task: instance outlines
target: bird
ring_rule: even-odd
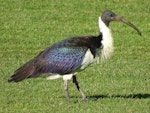
[[[19,82],[25,79],[32,78],[40,77],[44,77],[50,80],[61,78],[63,79],[64,90],[66,99],[68,101],[70,101],[70,98],[68,89],[68,81],[72,79],[73,82],[80,93],[82,97],[82,100],[88,100],[87,96],[84,93],[81,89],[78,82],[76,77],[78,73],[86,68],[96,61],[109,58],[113,52],[114,50],[113,39],[112,35],[111,30],[109,27],[110,22],[114,21],[118,21],[126,24],[133,28],[135,30],[136,30],[139,35],[141,35],[141,33],[138,28],[133,25],[133,24],[119,16],[118,16],[113,12],[109,10],[105,10],[99,18],[98,17],[99,34],[96,36],[90,35],[92,36],[75,36],[67,38],[64,39],[56,43],[55,43],[41,52],[35,57],[24,64],[18,69],[14,72],[8,80],[8,82]]]

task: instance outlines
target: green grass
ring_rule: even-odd
[[[38,0],[1,0],[0,7],[0,75],[0,112],[3,113],[76,113],[150,113],[150,36],[150,22],[149,24],[150,16],[150,1],[148,0],[93,0]],[[77,76],[81,87],[89,98],[97,98],[97,100],[84,102],[79,100],[82,98],[70,80],[69,84],[69,88],[71,99],[70,103],[66,103],[63,91],[63,80],[60,79],[52,81],[48,81],[42,78],[30,79],[17,83],[7,83],[8,79],[13,72],[24,63],[37,55],[40,51],[58,41],[67,37],[81,35],[97,35],[99,31],[98,28],[98,17],[105,9],[109,9],[135,24],[142,32],[142,37],[138,36],[136,32],[124,24],[116,22],[112,23],[110,27],[111,27],[114,39],[115,47],[115,51],[112,58],[98,64],[94,64],[82,72]]]

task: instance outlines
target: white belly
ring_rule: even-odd
[[[98,58],[94,58],[93,54],[91,53],[90,49],[88,49],[84,57],[83,61],[81,65],[81,69],[80,67],[81,70],[85,68],[96,60]]]

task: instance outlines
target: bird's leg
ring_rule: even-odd
[[[75,74],[73,77],[73,82],[78,90],[82,96],[82,100],[86,101],[87,99],[84,93],[83,92],[80,88],[77,80]]]
[[[64,90],[67,102],[68,101],[69,103],[69,99],[68,86],[68,80],[64,80]]]

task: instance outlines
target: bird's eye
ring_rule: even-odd
[[[113,17],[113,14],[110,14],[110,17]]]

